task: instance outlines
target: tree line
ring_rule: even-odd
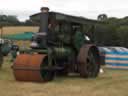
[[[96,27],[94,31],[94,42],[99,45],[102,46],[117,46],[128,47],[128,17],[120,18],[113,17],[109,17],[105,14],[100,14],[97,19],[98,21],[102,21],[106,23],[107,24],[97,25],[96,26]]]
[[[27,20],[23,22],[19,21],[20,20],[16,17],[18,16],[12,15],[0,15],[0,27],[7,26],[23,26],[21,25],[26,26],[36,26],[36,24],[30,20]]]

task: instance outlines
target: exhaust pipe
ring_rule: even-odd
[[[39,33],[46,33],[47,35],[48,29],[48,16],[49,8],[45,7],[43,7],[41,8],[40,21],[40,26]]]
[[[41,8],[40,19],[40,25],[39,32],[33,37],[33,41],[31,45],[31,48],[38,49],[47,48],[47,41],[48,27],[48,22],[49,12],[49,8],[47,7],[43,7]]]

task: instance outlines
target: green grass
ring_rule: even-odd
[[[55,80],[51,82],[46,83],[42,83],[22,82],[17,82],[13,77],[12,71],[10,67],[11,67],[11,63],[9,61],[7,57],[3,66],[3,67],[0,71],[0,96],[128,96],[128,91],[127,93],[128,87],[128,70],[114,70],[104,69],[105,72],[102,74],[100,74],[98,78],[94,79],[85,79],[81,78],[78,76],[59,77],[55,78]]]

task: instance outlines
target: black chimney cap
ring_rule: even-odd
[[[47,7],[43,7],[42,6],[41,11],[46,10],[44,11],[49,11],[49,8]]]

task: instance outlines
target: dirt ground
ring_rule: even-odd
[[[94,79],[84,79],[77,76],[59,77],[55,78],[55,80],[51,82],[45,83],[41,83],[23,82],[18,82],[14,79],[11,68],[10,69],[11,64],[8,59],[6,59],[2,69],[0,69],[0,96],[128,96],[128,70],[116,70],[104,69],[105,72],[102,74],[100,74],[98,78]]]

